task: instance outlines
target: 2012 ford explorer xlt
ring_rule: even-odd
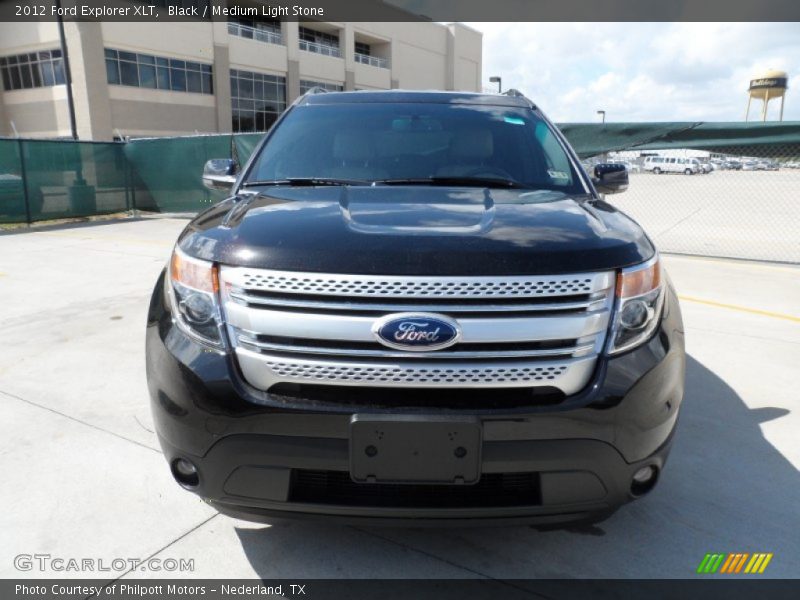
[[[685,354],[680,307],[653,244],[634,221],[604,201],[601,195],[623,191],[629,182],[623,165],[598,165],[590,178],[561,134],[531,102],[520,95],[410,92],[311,93],[288,108],[242,168],[227,159],[208,162],[204,175],[207,186],[227,189],[231,196],[201,213],[185,228],[152,295],[146,339],[148,381],[158,436],[175,479],[225,514],[256,520],[295,515],[353,521],[422,523],[529,522],[541,525],[598,520],[654,488],[667,458],[683,395]]]

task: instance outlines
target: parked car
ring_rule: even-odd
[[[532,102],[519,95],[384,91],[349,93],[308,92],[284,112],[242,168],[228,158],[208,161],[203,181],[230,196],[197,216],[185,227],[151,296],[146,333],[147,376],[156,433],[175,480],[225,514],[265,521],[276,515],[365,522],[533,523],[546,524],[598,520],[655,488],[669,452],[683,396],[685,353],[678,299],[652,242],[635,222],[600,197],[626,190],[629,176],[619,165],[597,164],[590,179],[564,137]]]
[[[714,170],[722,170],[726,169],[726,165],[724,160],[718,159],[712,159],[709,161],[712,165]]]
[[[759,163],[756,161],[746,161],[742,163],[742,167],[741,170],[748,171],[754,171],[759,170]]]
[[[713,163],[709,161],[698,161],[699,163],[700,172],[703,174],[708,174],[715,170],[715,167]]]
[[[743,164],[741,161],[735,160],[729,160],[725,162],[726,168],[726,169],[733,170],[743,170]]]
[[[650,156],[645,159],[644,170],[649,171],[655,174],[668,173],[682,173],[688,175],[696,174],[700,172],[700,164],[697,159],[685,158]]]

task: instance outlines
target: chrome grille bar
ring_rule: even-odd
[[[281,344],[260,341],[244,334],[240,333],[237,338],[239,344],[251,350],[267,354],[271,353],[340,356],[349,357],[364,357],[384,359],[389,358],[396,358],[414,360],[455,360],[472,359],[523,358],[562,356],[573,357],[584,356],[588,354],[595,348],[596,343],[593,337],[588,343],[560,348],[512,350],[507,349],[470,351],[466,350],[448,350],[425,353],[404,352],[388,349],[374,349],[340,348],[294,344]]]
[[[421,304],[358,299],[354,301],[321,300],[292,297],[281,297],[277,295],[264,296],[252,293],[240,288],[231,288],[230,297],[241,304],[280,308],[288,307],[309,312],[316,310],[406,312],[420,311],[425,312],[441,312],[476,313],[529,312],[591,310],[598,302],[602,303],[606,296],[603,291],[595,293],[584,299],[574,301],[494,304],[435,304],[431,303]]]
[[[226,304],[227,322],[235,328],[274,336],[328,340],[376,341],[372,330],[375,317],[335,315],[254,309],[230,302]],[[607,328],[609,315],[607,310],[588,313],[568,313],[562,316],[497,317],[462,318],[458,320],[462,332],[461,343],[482,343],[543,341],[557,339],[576,339],[602,332]]]
[[[252,385],[265,390],[279,383],[308,383],[318,385],[397,387],[517,387],[552,386],[569,395],[587,384],[605,340],[613,304],[615,276],[613,272],[572,274],[560,276],[476,277],[414,277],[298,273],[223,266],[220,275],[226,322],[244,378]],[[457,320],[461,337],[455,346],[430,352],[408,352],[381,345],[372,330],[377,318],[404,311],[440,314]]]

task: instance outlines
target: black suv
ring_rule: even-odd
[[[208,161],[203,179],[209,187],[224,188],[231,196],[196,216],[183,231],[151,298],[146,340],[148,382],[158,436],[175,479],[225,514],[255,520],[294,515],[353,521],[422,523],[529,522],[543,524],[598,520],[654,487],[666,460],[683,395],[685,354],[680,306],[652,243],[636,223],[604,201],[600,194],[623,191],[629,182],[623,165],[599,164],[590,178],[559,130],[524,96],[390,91],[341,93],[308,92],[280,117],[242,169],[231,160]]]

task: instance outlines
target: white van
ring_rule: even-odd
[[[680,158],[670,157],[650,156],[645,159],[644,166],[644,171],[649,171],[655,174],[666,173],[682,173],[690,175],[700,172],[700,163],[697,159],[691,158]]]

